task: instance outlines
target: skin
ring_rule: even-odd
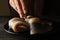
[[[26,16],[25,16],[27,12],[27,7],[25,1],[27,0],[9,0],[9,4],[10,4],[12,8],[16,10],[20,16],[20,18],[26,18]]]

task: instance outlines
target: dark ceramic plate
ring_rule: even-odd
[[[7,33],[14,34],[18,34],[29,33],[29,30],[28,30],[21,32],[16,32],[18,33],[14,32],[11,28],[9,31],[9,28],[8,23],[4,25],[4,29]]]

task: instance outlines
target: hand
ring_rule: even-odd
[[[9,4],[12,5],[10,6],[14,8],[12,9],[15,9],[17,11],[21,18],[25,18],[26,17],[25,14],[27,13],[27,9],[26,5],[25,0],[9,0]]]

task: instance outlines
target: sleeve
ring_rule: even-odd
[[[43,8],[44,0],[35,0],[34,9],[34,15],[38,17],[40,17],[42,14]]]

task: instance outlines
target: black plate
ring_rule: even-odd
[[[7,33],[14,34],[20,34],[29,33],[29,30],[28,30],[21,32],[14,32],[11,28],[9,31],[9,28],[8,23],[4,25],[4,29]]]

